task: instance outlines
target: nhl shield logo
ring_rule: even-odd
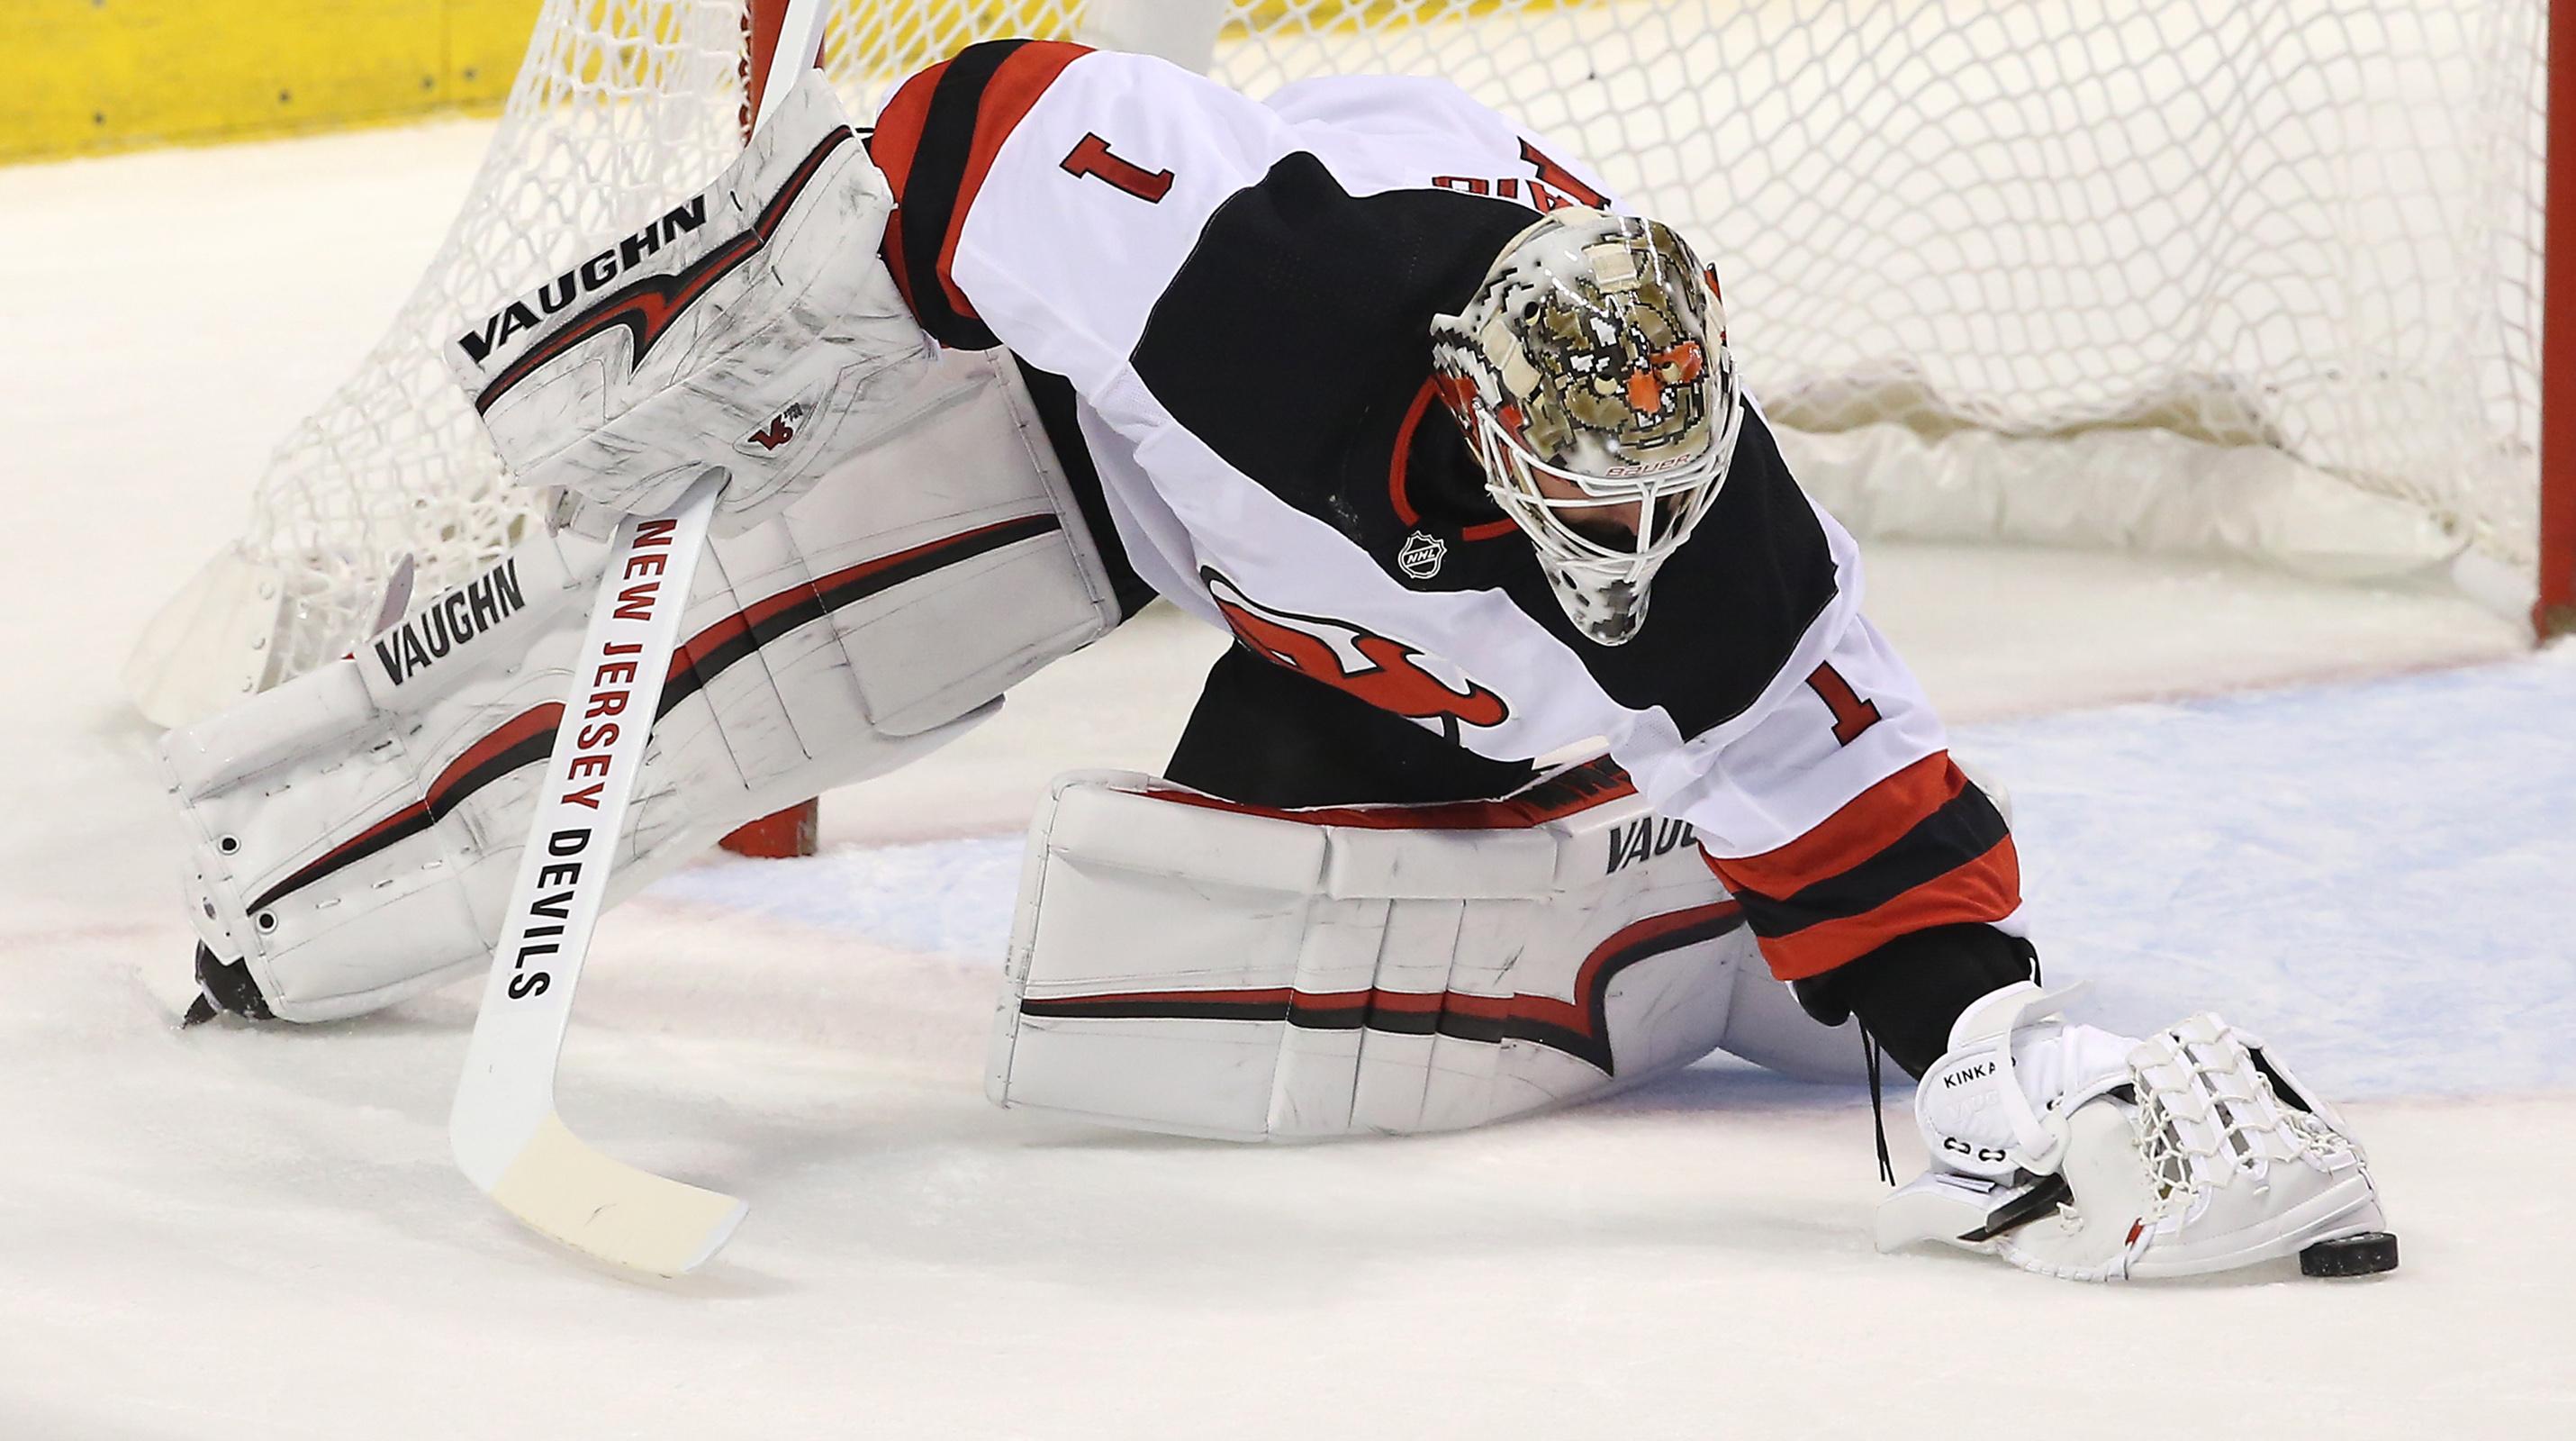
[[[1417,579],[1428,579],[1438,573],[1445,558],[1447,543],[1438,537],[1417,530],[1408,537],[1397,557],[1399,567],[1408,576]]]

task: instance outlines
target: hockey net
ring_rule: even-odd
[[[1443,76],[1583,155],[1637,207],[1679,226],[1721,269],[1738,360],[1810,489],[1862,533],[2087,543],[2254,556],[2316,573],[2367,577],[2445,568],[2501,605],[2526,603],[2536,575],[2546,0],[2147,0],[1374,0],[836,0],[823,63],[854,114],[871,115],[892,81],[981,38],[1070,35],[1164,52],[1257,95],[1319,73],[1392,72]],[[397,575],[423,595],[458,580],[523,535],[531,512],[446,377],[437,349],[498,297],[534,289],[597,235],[634,227],[716,172],[739,145],[750,15],[741,0],[548,0],[485,162],[438,257],[360,370],[281,443],[257,487],[250,527],[155,624],[127,673],[146,712],[173,721],[343,654],[378,623]]]

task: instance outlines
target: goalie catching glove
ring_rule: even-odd
[[[2077,988],[2048,991],[2026,981],[1997,991],[1965,1012],[1952,1029],[1950,1050],[1924,1076],[1915,1098],[1918,1123],[1933,1160],[1926,1173],[1882,1202],[1876,1224],[1881,1250],[1934,1239],[2000,1257],[2027,1270],[2077,1281],[2179,1276],[2233,1269],[2297,1253],[2312,1272],[2339,1274],[2388,1269],[2396,1262],[2361,1149],[2333,1108],[2312,1100],[2255,1042],[2213,1015],[2198,1015],[2138,1042],[2056,1018],[2057,1006]]]
[[[932,350],[877,254],[892,203],[889,190],[819,72],[809,72],[735,163],[708,189],[494,313],[447,348],[450,367],[520,481],[557,494],[557,522],[603,538],[621,513],[661,514],[703,473],[726,473],[714,531],[729,536],[780,513],[825,473],[883,436],[902,411],[895,402],[927,371]]]

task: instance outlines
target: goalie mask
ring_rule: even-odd
[[[1461,314],[1435,316],[1432,331],[1434,374],[1485,470],[1487,491],[1529,537],[1566,613],[1586,636],[1603,645],[1624,644],[1642,627],[1653,573],[1686,540],[1723,485],[1740,428],[1739,400],[1715,279],[1674,231],[1658,222],[1570,206],[1551,212],[1508,243]]]

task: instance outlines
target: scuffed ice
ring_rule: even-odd
[[[2355,685],[2112,709],[1969,730],[1959,745],[1989,760],[2013,792],[2031,914],[2052,976],[2092,978],[2098,1015],[2133,1032],[2209,1008],[2256,1032],[2329,1095],[2391,1095],[2534,1090],[2576,1085],[2576,646],[2530,662],[2430,673]]]

